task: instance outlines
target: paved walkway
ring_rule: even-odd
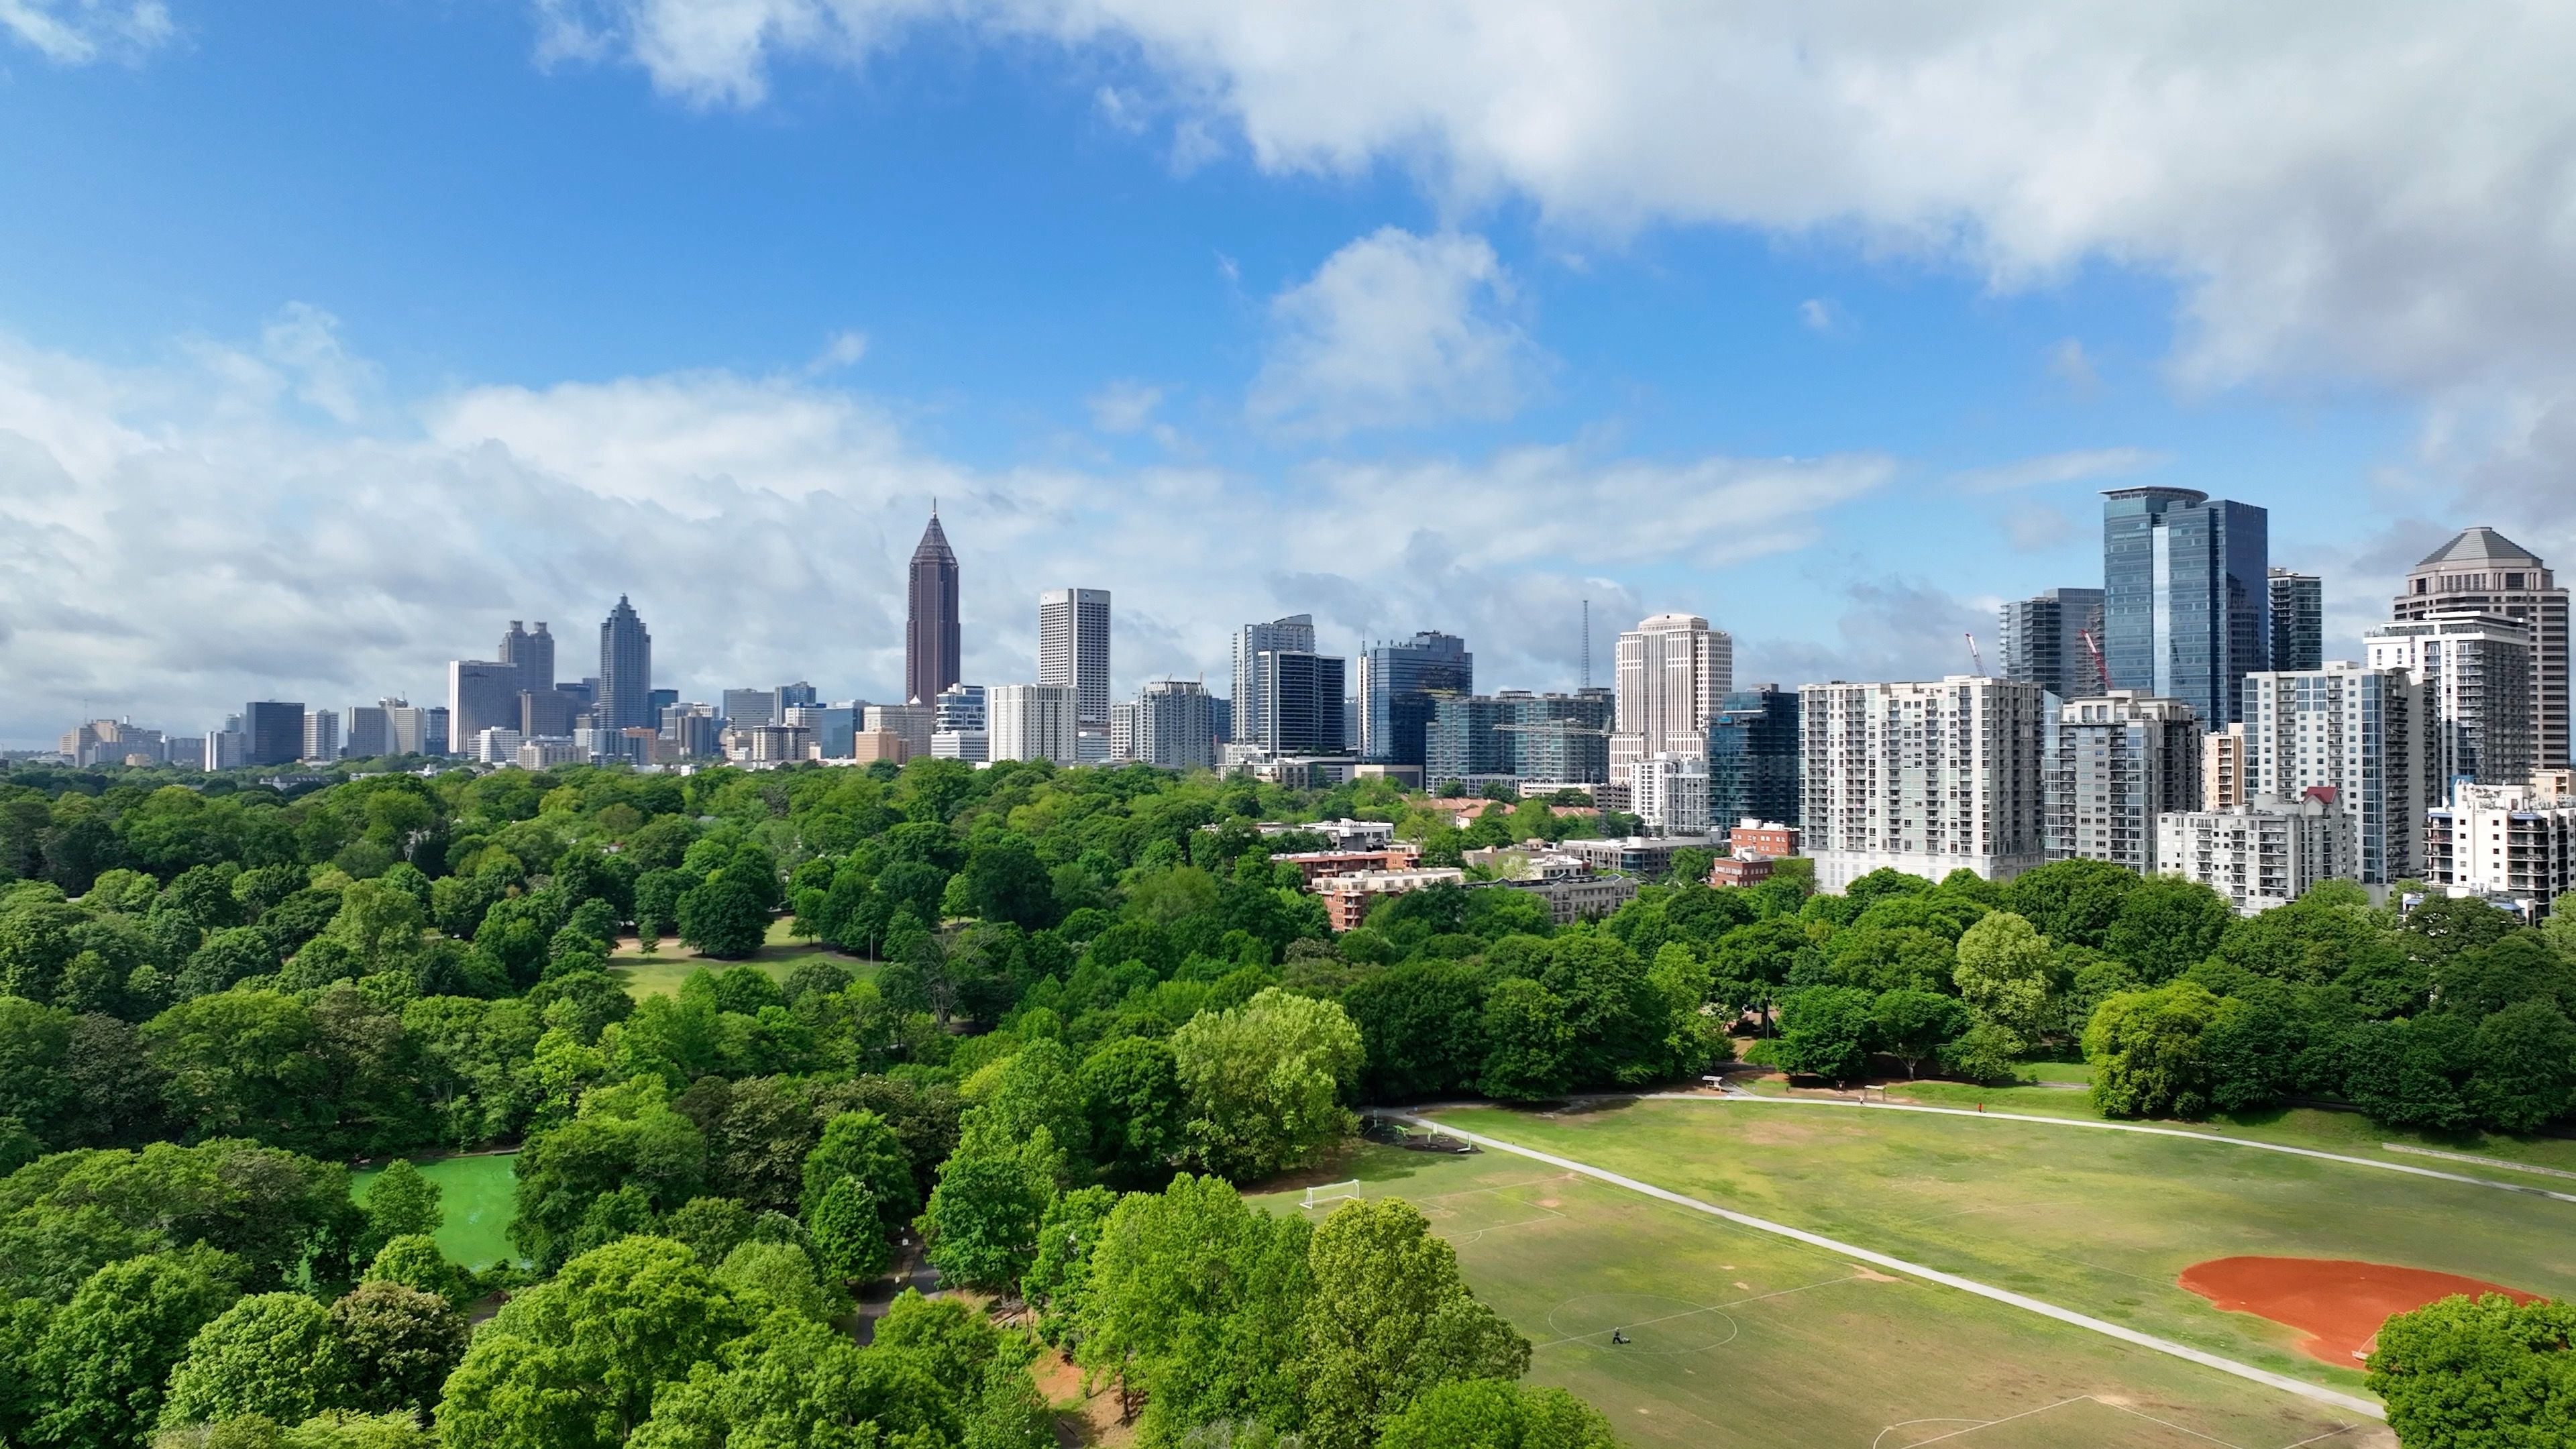
[[[1986,1284],[1782,1224],[1735,1211],[1574,1160],[1472,1132],[1407,1112],[1384,1112],[1388,1116],[1490,1148],[1536,1160],[1678,1206],[1972,1294],[2371,1418],[2384,1419],[2384,1409],[2376,1402],[2226,1358]],[[1698,1100],[1740,1100],[1670,1095]],[[2292,1149],[2313,1156],[2335,1156]],[[2124,1125],[2080,1123],[2071,1125]]]

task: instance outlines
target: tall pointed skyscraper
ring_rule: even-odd
[[[929,704],[948,686],[960,682],[962,673],[958,564],[939,522],[935,509],[910,562],[905,690],[909,702]]]
[[[592,707],[599,726],[610,731],[657,725],[651,703],[651,636],[624,594],[600,627],[599,694]]]

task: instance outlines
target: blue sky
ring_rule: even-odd
[[[1572,684],[1576,599],[1593,598],[1598,657],[1624,615],[1684,607],[1736,633],[1742,678],[1898,677],[1959,669],[1998,598],[2098,579],[2098,489],[2147,478],[2271,507],[2274,561],[2325,572],[2338,629],[2374,616],[2404,565],[2462,523],[2496,522],[2545,552],[2561,540],[2566,243],[2546,225],[2570,107],[2540,59],[2569,49],[2547,18],[2518,46],[2378,13],[2323,50],[2267,18],[2105,29],[1996,4],[1894,36],[1875,7],[1432,6],[1402,17],[1324,4],[1270,18],[1159,1],[379,0],[297,8],[144,0],[0,0],[0,519],[17,538],[0,592],[0,739],[41,742],[90,711],[192,733],[254,694],[333,705],[438,693],[442,659],[483,654],[510,617],[553,620],[568,663],[621,590],[655,628],[659,676],[689,694],[803,676],[835,696],[885,697],[900,676],[898,570],[934,493],[965,564],[970,677],[1030,677],[1037,588],[1079,582],[1118,594],[1120,687],[1160,672],[1221,672],[1234,623],[1305,609],[1333,644],[1433,627],[1466,633],[1489,686]],[[2398,65],[2428,45],[2474,51],[2488,99],[2418,124],[2461,78]]]

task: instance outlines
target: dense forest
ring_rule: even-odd
[[[1053,1442],[1027,1367],[1048,1351],[1117,1386],[1146,1443],[1563,1446],[1609,1443],[1599,1416],[1564,1395],[1519,1385],[1529,1346],[1466,1291],[1445,1245],[1402,1203],[1348,1205],[1318,1223],[1267,1214],[1235,1191],[1322,1159],[1367,1103],[1472,1094],[1525,1102],[1692,1078],[1733,1054],[1830,1081],[1883,1072],[2003,1080],[2029,1055],[2088,1056],[2104,1111],[2185,1116],[2322,1097],[2417,1127],[2530,1129],[2567,1116],[2576,1087],[2576,940],[2471,902],[2435,901],[2401,917],[2343,886],[2241,921],[2204,888],[2071,861],[2005,883],[1881,874],[1824,897],[1793,869],[1748,890],[1705,887],[1693,860],[1606,921],[1555,928],[1533,894],[1475,883],[1390,898],[1338,937],[1278,854],[1322,843],[1254,823],[1348,816],[1389,820],[1433,855],[1583,826],[1528,805],[1455,826],[1452,808],[1369,781],[1321,795],[1160,771],[910,765],[644,776],[623,770],[361,775],[287,795],[244,779],[21,769],[0,781],[0,1436],[29,1445],[617,1444],[997,1446]],[[399,1166],[354,1205],[347,1160],[516,1146],[518,1265],[451,1264],[438,1253],[436,1192]],[[852,1293],[917,1244],[944,1281],[1028,1310],[1003,1324],[953,1298],[899,1300],[863,1348],[844,1331]],[[670,994],[631,995],[608,964],[624,940],[716,958]],[[823,944],[782,980],[746,963],[773,930]],[[509,1300],[469,1335],[466,1307]]]

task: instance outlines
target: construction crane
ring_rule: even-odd
[[[1971,656],[1975,677],[1985,677],[1987,672],[1983,664],[1981,654],[1972,631],[1964,633]]]
[[[2080,631],[2080,637],[2091,656],[2101,688],[2107,694],[2112,686],[2104,653],[2094,633],[2090,630]]]

